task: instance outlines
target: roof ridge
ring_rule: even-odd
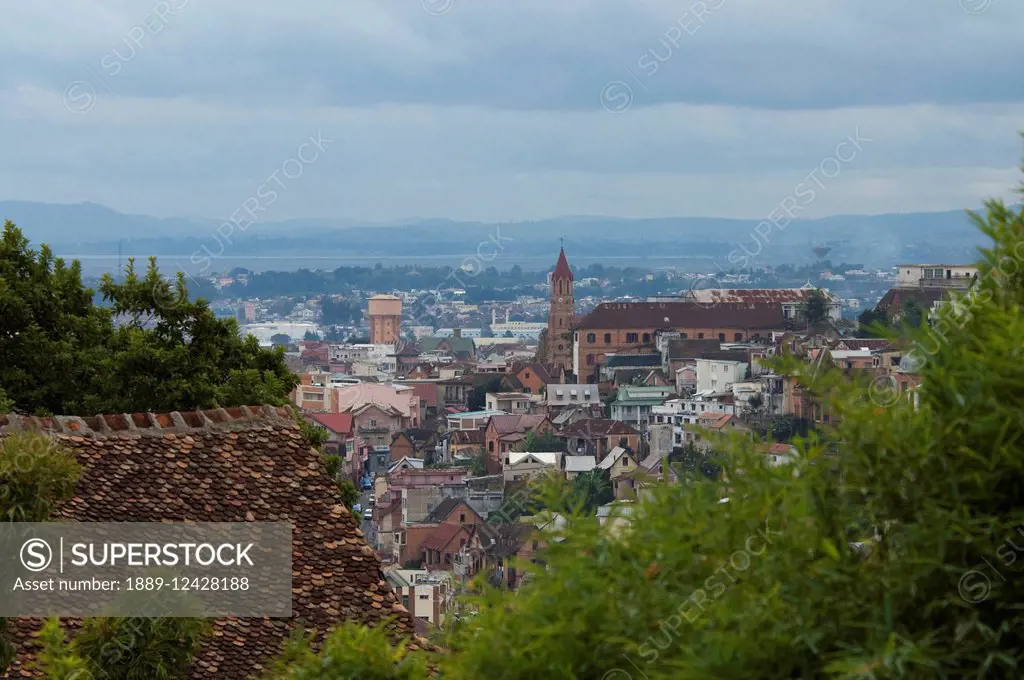
[[[24,431],[33,431],[51,434],[106,437],[112,435],[125,434],[143,436],[162,436],[166,434],[200,431],[220,431],[242,429],[258,424],[290,425],[298,427],[287,407],[266,404],[258,405],[188,411],[122,413],[118,414],[99,414],[89,417],[61,415],[44,417],[23,415],[14,413],[0,414],[0,434]]]

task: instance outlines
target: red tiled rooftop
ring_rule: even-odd
[[[190,412],[119,414],[83,418],[66,416],[42,418],[0,414],[0,437],[23,429],[43,432],[67,448],[83,467],[74,498],[54,509],[57,521],[124,521],[128,522],[193,521],[225,522],[288,521],[293,524],[293,619],[232,618],[213,621],[214,632],[205,639],[190,677],[241,680],[259,674],[268,659],[278,653],[296,622],[322,632],[348,618],[376,626],[386,617],[396,617],[387,627],[396,635],[409,636],[413,630],[411,618],[382,577],[379,558],[366,543],[358,522],[342,503],[318,453],[305,444],[298,425],[286,407],[258,406]],[[26,668],[39,647],[32,637],[41,622],[29,619],[14,620],[17,659],[2,677],[42,677]]]

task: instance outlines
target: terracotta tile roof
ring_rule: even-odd
[[[440,524],[421,542],[421,548],[440,551],[444,549],[452,540],[459,533],[465,528],[459,525],[445,524]]]
[[[461,505],[467,507],[474,524],[481,519],[478,514],[461,499],[454,497],[446,497],[429,513],[424,522],[429,523],[437,522],[439,523],[447,520],[456,509]]]
[[[668,327],[674,328],[729,329],[734,328],[752,330],[785,329],[785,321],[781,304],[718,304],[710,306],[695,302],[644,302],[626,303],[601,303],[589,314],[579,319],[578,328],[585,329],[657,328]]]
[[[457,430],[451,431],[451,443],[461,445],[483,445],[485,442],[485,432],[481,429],[475,429],[473,430]]]
[[[788,455],[794,452],[796,449],[789,444],[777,442],[772,443],[764,443],[758,446],[758,450],[763,453],[777,455]]]
[[[489,421],[488,427],[493,424],[499,436],[516,433],[528,432],[539,426],[547,417],[542,414],[519,414],[515,415],[506,415],[492,416]]]
[[[734,416],[727,413],[718,413],[700,416],[699,421],[700,426],[710,429],[720,429],[728,425]]]
[[[559,436],[566,437],[598,438],[612,435],[637,435],[637,431],[626,423],[620,421],[601,418],[592,418],[578,421],[564,428]]]
[[[530,362],[521,366],[515,371],[517,374],[524,371],[529,370],[545,384],[553,382],[556,375],[551,372],[547,366],[538,362]]]
[[[256,406],[182,413],[36,418],[0,414],[0,436],[23,429],[43,431],[70,449],[84,469],[74,497],[57,508],[54,519],[80,521],[211,521],[215,522],[286,521],[293,522],[293,619],[231,618],[214,621],[214,632],[204,642],[191,677],[241,680],[259,672],[268,658],[276,654],[297,620],[321,633],[346,618],[377,625],[384,617],[396,617],[387,627],[397,635],[411,636],[414,624],[383,578],[378,557],[365,541],[358,522],[343,505],[316,452],[303,442],[298,426],[286,408]],[[4,677],[42,677],[24,668],[36,648],[29,638],[40,622],[21,618],[16,623],[17,660]]]
[[[314,414],[305,414],[307,418],[316,422],[334,433],[351,435],[353,432],[353,417],[351,413],[316,413]]]

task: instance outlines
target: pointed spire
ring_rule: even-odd
[[[573,280],[573,275],[569,267],[565,253],[563,248],[562,248],[552,276],[553,279],[566,279]]]

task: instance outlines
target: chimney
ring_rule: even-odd
[[[462,336],[462,332],[461,328],[454,328],[453,331],[453,337],[457,338],[461,338]]]

